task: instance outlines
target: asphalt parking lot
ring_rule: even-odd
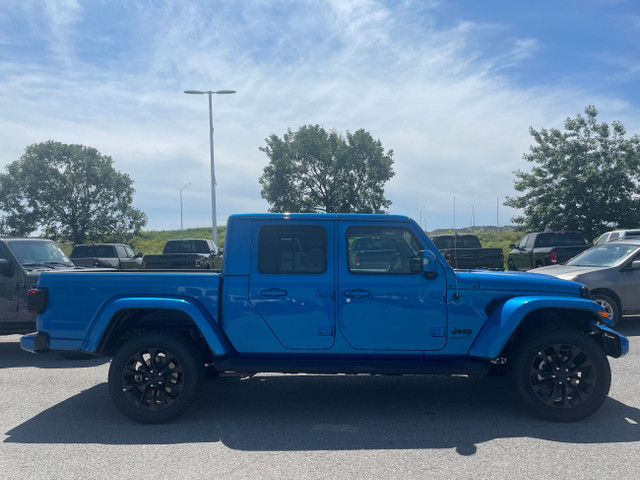
[[[594,416],[575,424],[557,424],[535,419],[515,402],[508,382],[502,377],[398,377],[282,375],[259,375],[248,379],[224,378],[207,382],[189,413],[168,425],[139,425],[122,416],[109,399],[106,381],[109,359],[69,361],[54,354],[35,355],[19,350],[19,336],[0,337],[0,389],[3,398],[0,413],[0,478],[166,478],[331,479],[520,478],[640,478],[640,317],[624,318],[618,329],[630,338],[631,352],[624,358],[611,361],[613,380],[609,398]]]

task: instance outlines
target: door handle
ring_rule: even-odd
[[[371,295],[370,291],[365,290],[361,289],[353,289],[351,290],[345,290],[344,292],[344,296],[350,298],[361,298],[368,297]]]
[[[268,289],[265,289],[260,291],[260,295],[266,297],[282,297],[287,295],[288,293],[286,290],[277,288],[272,288]]]

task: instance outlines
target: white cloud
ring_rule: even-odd
[[[185,226],[202,226],[210,222],[208,108],[206,96],[183,95],[185,89],[236,89],[237,95],[214,97],[215,136],[219,223],[233,212],[267,211],[257,182],[268,159],[259,149],[268,135],[315,123],[344,132],[364,128],[394,152],[396,174],[385,191],[393,203],[391,212],[417,217],[421,206],[429,228],[452,226],[454,194],[459,214],[458,226],[468,224],[468,211],[475,210],[476,224],[496,223],[496,199],[514,194],[512,170],[528,167],[521,158],[531,142],[527,127],[561,126],[564,118],[581,112],[588,103],[603,105],[602,113],[615,112],[634,118],[634,110],[615,96],[597,98],[580,88],[519,86],[509,79],[502,67],[529,59],[538,52],[537,38],[510,39],[512,47],[498,52],[483,51],[481,40],[488,30],[500,33],[501,25],[478,24],[462,19],[443,29],[432,14],[440,4],[408,1],[389,4],[371,0],[348,2],[333,0],[325,2],[221,2],[112,3],[125,14],[121,24],[92,27],[92,3],[49,2],[42,17],[29,5],[34,24],[46,22],[50,29],[43,33],[56,56],[55,67],[16,57],[0,59],[0,111],[13,113],[0,117],[0,166],[17,159],[28,144],[50,139],[92,146],[114,159],[116,167],[136,180],[136,206],[148,213],[150,229],[175,228],[179,225],[179,188],[192,183],[183,193]],[[506,224],[514,212],[500,205],[500,224]],[[106,57],[94,58],[86,45],[94,45]]]

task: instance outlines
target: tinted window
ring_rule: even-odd
[[[365,274],[411,274],[411,258],[420,258],[421,246],[411,232],[405,228],[391,227],[352,227],[347,230],[347,237],[348,267],[351,272]]]
[[[99,245],[81,245],[74,247],[70,258],[97,257],[117,257],[113,246]]]
[[[481,245],[477,237],[469,235],[458,235],[454,236],[439,237],[433,240],[437,247],[441,249],[462,248],[481,248]]]
[[[174,240],[167,242],[164,248],[164,253],[209,253],[207,241],[203,239],[204,240]]]
[[[261,273],[272,274],[279,274],[322,273],[326,271],[327,263],[327,232],[322,226],[304,226],[270,225],[260,228],[258,243],[258,269]]]
[[[531,249],[533,248],[536,237],[535,235],[529,235],[531,236],[527,237],[526,244],[526,249],[530,250]]]
[[[573,232],[557,232],[551,233],[543,233],[538,235],[536,241],[536,247],[546,247],[574,245],[586,245],[585,241],[581,234]]]

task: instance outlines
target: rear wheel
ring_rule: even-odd
[[[187,409],[194,399],[204,376],[204,364],[201,354],[189,340],[179,335],[160,332],[148,332],[129,341],[115,353],[109,372],[109,392],[116,406],[127,416],[141,423],[163,423],[177,418]]]
[[[509,372],[521,398],[537,415],[550,420],[565,422],[580,420],[594,413],[602,404],[608,395],[611,379],[609,363],[604,352],[594,340],[582,332],[570,330],[548,330],[524,339],[515,346]]]
[[[512,260],[508,260],[507,267],[509,271],[515,271],[517,270]]]

